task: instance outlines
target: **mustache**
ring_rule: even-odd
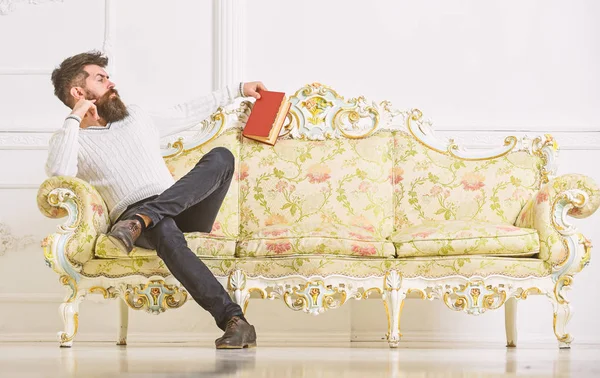
[[[120,98],[120,96],[117,90],[115,89],[109,89],[104,95],[99,98],[98,97],[97,103],[101,103],[109,101],[111,96],[114,94],[115,94],[117,98]]]

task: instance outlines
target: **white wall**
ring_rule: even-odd
[[[332,87],[347,98],[363,95],[374,100],[389,100],[399,108],[419,107],[443,136],[450,135],[472,147],[497,146],[505,135],[553,133],[562,147],[559,173],[579,172],[600,181],[600,168],[593,162],[600,157],[600,71],[600,26],[593,21],[600,15],[600,4],[594,1],[505,1],[498,3],[471,1],[431,1],[427,2],[338,0],[332,1],[224,0],[222,9],[210,1],[110,1],[98,0],[46,2],[36,5],[8,0],[15,8],[0,18],[0,224],[0,303],[0,340],[52,340],[61,326],[57,311],[63,293],[56,274],[44,266],[39,242],[58,222],[42,218],[35,204],[37,188],[44,179],[43,166],[48,138],[68,111],[53,95],[48,73],[65,57],[89,49],[106,47],[113,59],[112,75],[125,101],[152,105],[169,104],[212,90],[214,84],[232,77],[262,81],[271,89],[292,92],[307,83],[320,82]],[[262,339],[373,340],[384,336],[386,324],[382,303],[376,300],[353,303],[315,318],[288,310],[282,302],[251,301],[248,315],[257,326]],[[503,342],[503,312],[492,312],[476,318],[452,312],[440,303],[411,300],[405,305],[401,328],[407,340],[452,339]],[[210,317],[192,303],[180,310],[153,317],[136,311],[131,314],[131,340],[212,339],[219,334]],[[600,326],[594,316],[600,309],[592,290],[600,285],[600,266],[593,257],[591,265],[576,278],[571,297],[576,312],[569,329],[579,343],[600,341]],[[116,332],[116,302],[84,302],[81,306],[79,340],[113,340]],[[554,340],[550,303],[534,296],[520,305],[520,331],[522,341]],[[215,57],[215,31],[223,21],[234,23],[234,38],[221,40],[223,50]],[[600,239],[597,213],[592,218],[576,222],[591,240]],[[244,19],[229,18],[218,10],[228,10]]]

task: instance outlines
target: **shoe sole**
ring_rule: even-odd
[[[127,247],[119,238],[109,235],[107,235],[108,238],[112,243],[115,246],[123,252],[128,255],[131,252]]]
[[[241,349],[252,348],[256,348],[256,341],[248,343],[242,343],[242,345],[226,345],[218,346],[217,349]]]
[[[217,346],[216,349],[240,349],[253,348],[257,347],[257,346],[256,342],[252,343],[245,343],[242,345],[231,345]]]

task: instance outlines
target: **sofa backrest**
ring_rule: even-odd
[[[242,137],[240,133],[253,105],[247,101],[217,112],[200,126],[201,131],[187,143],[175,142],[164,152],[166,163],[176,179],[187,173],[203,155],[216,146],[226,146],[236,157],[235,177],[216,221],[212,234],[235,239],[248,237],[265,227],[281,224],[306,223],[317,227],[322,224],[356,225],[382,238],[389,236],[392,231],[429,221],[452,219],[512,224],[525,203],[553,171],[553,161],[548,161],[542,150],[550,145],[557,147],[552,138],[530,140],[507,137],[503,146],[493,149],[464,151],[452,141],[443,141],[435,136],[417,110],[403,112],[392,109],[388,102],[369,103],[362,97],[346,100],[332,89],[319,84],[309,84],[290,96],[291,106],[287,121],[275,146],[271,147]]]
[[[394,188],[396,213],[395,218],[395,228],[399,229],[430,221],[453,220],[473,220],[501,224],[514,224],[519,213],[527,201],[540,187],[540,157],[524,151],[510,152],[501,156],[475,159],[460,158],[444,152],[435,150],[419,142],[415,137],[404,131],[400,131],[395,134],[395,165]]]
[[[279,140],[273,148],[250,140],[244,140],[242,146],[240,175],[241,224],[241,236],[249,236],[265,227],[280,224],[309,224],[311,229],[327,224],[357,226],[378,238],[390,236],[393,226],[393,205],[391,180],[393,135],[387,131],[364,139],[341,139],[318,141],[287,139]]]

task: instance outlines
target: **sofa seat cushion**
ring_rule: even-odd
[[[237,269],[243,270],[248,276],[271,278],[300,275],[305,277],[316,276],[344,275],[352,277],[367,277],[381,275],[392,269],[398,270],[404,278],[422,277],[427,278],[438,278],[456,275],[467,277],[485,277],[501,275],[515,278],[544,277],[551,274],[551,265],[544,261],[536,258],[519,257],[521,258],[484,256],[455,256],[399,259],[400,258],[362,258],[346,256],[307,256],[295,257],[286,256],[279,258],[266,257],[258,258],[246,258],[224,257],[214,258],[204,257],[200,258],[216,276],[223,277],[222,282],[227,282],[227,275]],[[168,277],[170,274],[160,257],[135,257],[116,259],[93,259],[84,264],[81,273],[88,277],[97,277],[118,278],[133,275],[141,275],[146,277],[159,276]]]
[[[250,235],[250,237],[240,241],[236,254],[239,257],[265,257],[288,256],[317,255],[343,255],[359,257],[394,257],[395,252],[394,245],[390,242],[375,235],[372,228],[328,223],[315,224],[309,223],[292,224],[267,226]]]
[[[198,232],[184,234],[189,247],[197,256],[202,257],[229,256],[234,256],[235,252],[236,240],[215,236],[211,234]],[[102,259],[131,258],[140,257],[148,257],[157,256],[157,251],[138,247],[135,247],[129,255],[123,252],[110,241],[106,234],[102,234],[97,238],[95,249],[95,257]]]
[[[420,225],[399,230],[393,233],[390,239],[395,244],[397,257],[451,256],[449,255],[480,255],[503,256],[531,256],[539,253],[540,245],[537,230],[526,228],[519,228],[511,225],[487,223],[474,221],[453,220],[449,221],[427,222]]]

